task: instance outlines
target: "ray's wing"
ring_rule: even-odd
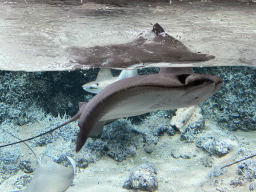
[[[67,190],[69,188],[73,181],[75,174],[76,167],[75,162],[72,158],[68,157],[72,165],[72,169],[71,167],[65,167],[51,161],[52,160],[48,157],[44,157],[43,159],[38,161],[34,174],[34,175],[31,181],[28,185],[24,192],[63,192]]]
[[[106,67],[102,68],[101,68],[98,73],[96,81],[102,81],[107,80],[113,78],[113,76],[111,72],[111,69],[109,68],[104,68]]]

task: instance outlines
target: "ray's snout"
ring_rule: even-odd
[[[218,88],[222,85],[223,81],[220,77],[215,76],[211,75],[199,74],[192,73],[194,74],[191,74],[185,77],[184,84],[185,84],[189,86],[193,86],[191,85],[195,86],[205,84],[212,84],[214,83],[217,88],[218,86]]]
[[[208,75],[210,77],[205,79],[205,83],[212,84],[214,84],[215,85],[213,91],[212,90],[212,95],[217,92],[220,88],[222,86],[223,82],[222,78],[216,76]]]
[[[213,94],[217,92],[220,88],[222,86],[223,82],[222,78],[215,76],[213,76],[214,84],[215,82],[215,87],[213,91]]]
[[[208,75],[204,75],[202,76],[206,76],[205,81],[204,79],[205,83],[210,84],[214,84],[214,88],[211,93],[212,95],[216,93],[220,88],[222,86],[223,82],[222,78],[216,76]]]

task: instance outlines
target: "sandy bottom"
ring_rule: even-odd
[[[123,192],[128,190],[122,188],[123,183],[129,176],[130,172],[133,168],[145,163],[153,164],[157,168],[158,186],[158,191],[164,192],[189,191],[187,192],[196,191],[232,191],[236,192],[245,191],[249,191],[250,182],[244,181],[241,186],[230,186],[231,180],[238,180],[240,176],[236,174],[237,169],[236,165],[226,168],[226,172],[222,175],[218,177],[209,177],[209,175],[213,170],[215,166],[221,166],[226,164],[232,162],[233,156],[232,152],[225,157],[221,158],[212,157],[213,164],[212,167],[205,167],[202,163],[202,159],[209,156],[206,153],[190,144],[186,145],[180,141],[178,137],[171,139],[165,135],[158,144],[156,151],[151,154],[147,154],[142,150],[138,150],[136,157],[127,160],[120,163],[118,163],[107,157],[103,158],[94,164],[90,164],[86,170],[79,170],[74,181],[74,185],[67,190],[69,192],[82,191],[80,192],[99,191],[110,191]],[[190,159],[185,159],[181,158],[177,159],[168,154],[169,149],[174,147],[184,152],[192,152],[196,154],[196,156]],[[251,136],[250,134],[240,133],[237,132],[237,135]],[[255,148],[255,143],[251,143],[250,147]]]
[[[199,148],[196,147],[195,143],[185,143],[184,141],[180,141],[180,134],[171,137],[167,135],[161,136],[158,142],[151,154],[146,153],[142,147],[137,148],[137,152],[135,157],[126,159],[122,162],[117,162],[107,156],[102,157],[100,160],[90,164],[86,169],[78,169],[72,186],[66,192],[94,192],[103,191],[105,192],[112,191],[118,192],[129,191],[121,187],[128,178],[132,169],[145,163],[149,163],[155,166],[157,170],[158,186],[158,191],[164,192],[189,191],[205,191],[209,192],[214,191],[232,191],[236,192],[245,191],[249,191],[250,182],[244,179],[237,186],[233,185],[230,185],[232,180],[237,180],[242,176],[237,174],[237,165],[231,166],[225,169],[226,172],[218,177],[211,177],[209,176],[216,166],[223,166],[234,161],[235,154],[235,150],[220,158],[213,156],[209,157],[208,153]],[[256,148],[256,143],[253,132],[243,132],[239,131],[231,133],[240,141],[246,141],[246,148],[253,150]],[[0,185],[0,191],[14,191],[15,187],[14,186],[15,181],[25,173],[20,170],[17,174],[10,178]],[[189,159],[179,158],[174,158],[174,154],[181,154],[191,156]],[[206,167],[202,163],[208,160],[212,161],[212,167]],[[29,155],[28,150],[25,146],[22,150],[24,155]],[[31,161],[35,158],[30,153]],[[40,154],[40,150],[35,153]]]
[[[232,180],[238,180],[241,175],[236,174],[237,168],[236,164],[225,169],[225,173],[218,177],[209,177],[209,175],[213,170],[215,166],[222,166],[232,162],[235,154],[231,152],[223,158],[212,157],[213,164],[212,167],[205,167],[202,163],[202,159],[207,158],[208,154],[197,148],[192,144],[185,144],[181,142],[178,135],[171,138],[167,136],[162,137],[157,146],[155,151],[151,154],[145,153],[143,149],[139,149],[135,158],[131,158],[120,163],[116,162],[108,157],[103,158],[99,161],[93,164],[90,164],[87,169],[80,169],[77,174],[74,181],[74,185],[67,190],[69,192],[82,191],[80,192],[99,191],[103,191],[107,192],[110,191],[123,192],[128,190],[121,188],[125,181],[129,176],[130,172],[133,168],[145,163],[153,164],[157,168],[158,186],[158,191],[164,192],[189,191],[187,192],[196,191],[205,191],[209,192],[214,191],[232,191],[236,192],[245,191],[249,191],[250,182],[245,180],[238,186],[230,186]],[[247,148],[252,149],[256,147],[253,134],[241,132],[236,132],[233,134],[240,138],[244,137],[250,143]],[[186,159],[180,158],[176,159],[167,153],[172,150],[179,150],[184,154],[192,152],[196,156],[190,159]]]

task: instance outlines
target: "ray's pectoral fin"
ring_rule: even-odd
[[[105,121],[98,121],[95,125],[91,131],[89,135],[89,137],[96,138],[100,138],[101,135],[103,131],[103,129],[105,125]]]
[[[101,136],[105,125],[109,124],[115,121],[116,120],[118,119],[113,119],[115,120],[100,121],[97,122],[91,131],[89,135],[89,137],[94,138],[100,138]]]
[[[82,110],[86,105],[88,103],[84,102],[79,102],[79,111],[83,111]]]
[[[96,81],[99,81],[113,78],[113,76],[111,72],[111,69],[109,68],[101,68],[98,74]]]
[[[98,114],[96,114],[92,113],[93,109],[86,110],[86,106],[83,111],[80,113],[82,113],[80,118],[78,124],[80,128],[80,131],[77,137],[76,150],[76,152],[79,152],[85,143],[90,134],[90,132],[94,129],[92,128],[96,125],[100,118],[98,118]]]
[[[57,191],[66,191],[71,185],[74,179],[75,174],[76,170],[76,165],[75,161],[71,158],[67,157],[71,163],[72,167],[65,167],[56,163],[52,161],[49,157],[45,156],[45,157],[38,161],[35,171],[34,170],[34,175],[31,181],[25,190],[25,192],[33,192],[38,191],[42,192]]]
[[[89,136],[93,137],[97,137],[101,136],[103,129],[104,125],[112,122],[116,120],[117,119],[109,119],[105,121],[100,121],[101,117],[102,118],[107,112],[108,114],[109,106],[104,104],[101,100],[97,102],[98,103],[90,106],[87,106],[88,104],[82,109],[80,118],[78,124],[80,128],[80,131],[77,137],[76,150],[76,152],[80,151]]]

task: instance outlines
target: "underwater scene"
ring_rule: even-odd
[[[256,142],[255,138],[256,124],[256,21],[256,0],[139,0],[135,1],[119,0],[0,0],[0,179],[0,192],[107,192],[150,191],[169,192],[256,191]]]

